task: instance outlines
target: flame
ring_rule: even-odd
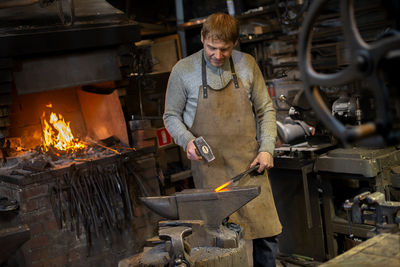
[[[230,191],[229,190],[228,188],[225,188],[231,184],[231,181],[229,181],[225,183],[218,187],[213,191],[218,192]]]
[[[45,106],[48,108],[52,108],[52,104],[50,103]]]
[[[43,134],[42,143],[45,151],[49,151],[50,148],[53,147],[61,151],[74,152],[78,150],[86,147],[86,145],[81,142],[73,136],[70,126],[70,122],[66,122],[61,114],[56,115],[53,111],[50,116],[49,123],[44,117],[44,112],[43,115]]]

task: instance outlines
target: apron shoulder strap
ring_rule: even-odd
[[[235,88],[239,88],[239,85],[238,80],[234,66],[234,65],[232,57],[232,55],[229,60],[230,61],[230,65],[232,74],[233,81],[235,86]]]
[[[206,68],[206,64],[204,54],[202,56],[202,83],[203,93],[203,97],[204,99],[208,97],[207,89],[207,85]]]
[[[202,83],[203,95],[203,99],[208,98],[207,85],[206,67],[206,63],[205,58],[203,53],[202,58]],[[235,88],[239,88],[239,85],[237,76],[235,70],[233,61],[232,56],[229,58],[231,70],[233,82],[234,82]]]

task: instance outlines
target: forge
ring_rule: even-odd
[[[170,220],[159,222],[158,240],[153,240],[154,247],[145,249],[143,253],[121,261],[119,266],[168,266],[213,266],[247,266],[247,258],[242,235],[242,229],[239,225],[229,222],[225,219],[260,194],[260,187],[250,186],[246,187],[233,187],[224,191],[216,192],[212,189],[186,189],[172,196],[150,197],[141,198],[142,202],[153,211]]]
[[[0,264],[7,260],[16,260],[18,266],[67,266],[97,265],[114,266],[122,257],[132,254],[144,241],[138,232],[144,236],[154,230],[147,226],[152,219],[140,210],[137,197],[144,191],[159,194],[155,169],[154,148],[137,149],[130,147],[126,121],[117,90],[129,83],[127,78],[131,73],[131,51],[140,37],[139,25],[104,0],[76,0],[74,6],[73,21],[60,21],[59,12],[55,3],[44,8],[39,5],[17,6],[0,10],[0,20],[3,26],[0,35],[0,156],[0,195],[2,202],[0,213],[0,227],[3,231],[0,240],[1,247],[8,245],[7,257],[2,257]],[[43,147],[46,126],[52,113],[67,124],[75,141],[84,143],[76,150]],[[57,135],[61,130],[52,129]]]
[[[106,261],[106,265],[116,264],[125,253],[133,253],[144,237],[139,236],[135,224],[145,225],[151,218],[140,213],[137,197],[152,188],[159,195],[154,167],[155,161],[152,148],[137,150],[129,145],[122,108],[116,92],[106,95],[88,92],[79,87],[60,89],[14,96],[11,107],[9,135],[4,141],[11,144],[5,147],[0,172],[0,196],[17,202],[18,206],[14,210],[0,213],[0,226],[4,229],[17,229],[22,225],[30,235],[20,243],[16,244],[14,249],[19,249],[18,255],[9,253],[10,258],[17,257],[20,264],[30,263],[51,262],[56,266],[65,266],[69,262],[78,265],[89,262],[94,264]],[[72,131],[74,138],[84,145],[75,150],[71,149],[64,150],[53,147],[45,149],[42,141],[44,133],[42,113],[50,114],[50,110],[65,121]],[[19,238],[17,230],[14,237],[0,239],[0,243]],[[140,232],[154,231],[146,226]],[[52,103],[52,108],[46,107],[45,103]]]

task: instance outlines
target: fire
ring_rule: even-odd
[[[218,187],[213,191],[218,192],[228,191],[229,189],[227,188],[225,188],[231,184],[231,181],[229,181],[225,183]]]
[[[45,151],[49,151],[51,147],[55,148],[61,151],[74,152],[78,150],[86,147],[86,145],[81,142],[73,136],[70,126],[70,122],[66,122],[61,114],[56,115],[56,114],[52,112],[48,123],[43,114],[43,137],[42,143]]]

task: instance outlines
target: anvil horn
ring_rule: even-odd
[[[168,219],[175,220],[179,219],[178,212],[178,210],[175,196],[159,196],[157,197],[140,197],[140,200],[150,209],[156,213]]]

